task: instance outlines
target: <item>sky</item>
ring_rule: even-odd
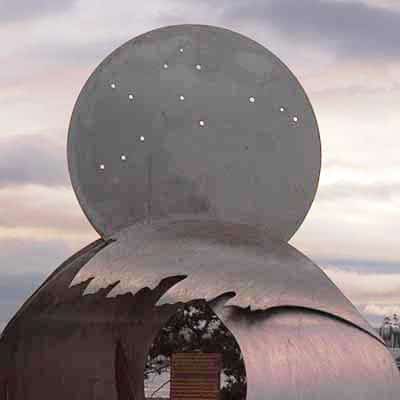
[[[384,315],[400,311],[400,250],[398,234],[400,226],[400,165],[399,161],[400,47],[400,2],[396,0],[228,0],[119,0],[101,3],[94,0],[0,0],[0,32],[2,39],[0,57],[0,241],[0,330],[21,304],[52,270],[72,254],[98,237],[84,216],[73,193],[67,172],[66,151],[67,130],[73,106],[81,88],[94,68],[114,49],[137,35],[162,26],[186,23],[216,25],[236,31],[258,41],[281,59],[299,79],[311,100],[319,123],[322,145],[322,168],[319,188],[310,212],[290,243],[320,265],[345,294],[374,325],[379,325]]]

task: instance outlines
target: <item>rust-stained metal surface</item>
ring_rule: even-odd
[[[222,359],[221,354],[213,353],[187,352],[189,353],[176,353],[172,355],[171,360],[170,400],[219,400]]]
[[[211,216],[221,220],[262,226],[268,229],[272,237],[288,240],[298,228],[307,213],[316,192],[320,170],[321,154],[318,127],[310,102],[297,79],[279,59],[261,45],[246,37],[225,29],[202,25],[180,25],[154,30],[129,41],[109,55],[92,74],[79,95],[71,120],[68,139],[68,158],[71,181],[82,208],[96,230],[102,235],[109,236],[124,227],[147,218],[192,213]]]

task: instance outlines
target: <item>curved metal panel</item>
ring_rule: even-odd
[[[154,306],[161,295],[183,277],[176,277],[162,281],[154,290],[142,290],[134,296],[130,294],[110,298],[106,298],[113,285],[93,295],[83,296],[84,289],[90,280],[70,288],[69,284],[82,265],[83,258],[77,257],[50,278],[46,284],[32,297],[29,305],[19,317],[9,328],[0,342],[0,390],[4,382],[9,383],[12,400],[32,400],[53,398],[75,400],[97,398],[116,400],[121,388],[118,384],[125,385],[124,378],[116,370],[121,361],[116,355],[121,344],[126,351],[126,370],[130,378],[130,391],[134,391],[134,398],[143,400],[143,370],[148,350],[159,331],[177,310],[178,305]]]
[[[281,61],[261,45],[246,37],[228,30],[204,25],[180,25],[155,30],[135,38],[116,50],[101,63],[83,87],[72,114],[68,139],[68,160],[72,184],[81,206],[94,227],[102,235],[108,236],[131,224],[148,218],[192,213],[211,216],[217,219],[266,227],[272,237],[288,240],[301,224],[314,198],[319,178],[321,155],[318,127],[311,105],[299,82]]]
[[[273,312],[255,313],[246,312],[234,313],[226,313],[222,319],[238,341],[245,360],[247,380],[247,400],[296,400],[300,399],[347,400],[375,400],[379,399],[396,400],[400,391],[400,376],[391,354],[382,344],[355,328],[334,318],[305,310],[277,310]]]
[[[1,334],[0,339],[3,339],[21,318],[34,316],[39,310],[45,298],[46,307],[50,306],[50,303],[62,298],[65,291],[81,267],[86,264],[88,260],[107,245],[109,243],[102,239],[98,239],[77,252],[61,264],[25,302],[6,326]]]
[[[154,288],[164,279],[173,276],[188,276],[173,287],[159,300],[158,304],[185,302],[195,299],[211,300],[227,292],[234,292],[235,296],[230,298],[226,304],[247,308],[263,310],[279,306],[291,305],[319,310],[338,316],[353,323],[376,337],[376,333],[362,317],[351,303],[316,265],[293,247],[284,242],[271,239],[264,231],[244,225],[221,223],[210,220],[167,219],[149,224],[135,225],[115,236],[116,241],[96,255],[79,272],[73,282],[75,284],[92,279],[85,293],[93,293],[118,281],[119,283],[108,296],[113,296],[129,292],[136,293],[145,287]]]
[[[62,389],[63,398],[85,398],[98,391],[116,400],[114,361],[119,342],[126,348],[126,367],[132,378],[131,390],[139,400],[143,395],[143,370],[148,349],[159,331],[175,312],[180,303],[199,298],[212,299],[210,305],[238,342],[245,362],[247,381],[247,400],[260,400],[266,397],[277,400],[318,399],[371,400],[379,398],[394,400],[398,394],[400,378],[394,362],[384,345],[363,331],[370,329],[351,304],[313,263],[286,243],[270,239],[264,232],[244,225],[224,224],[208,221],[167,220],[149,225],[135,226],[121,233],[115,241],[97,253],[104,243],[92,248],[90,260],[83,254],[51,276],[34,297],[7,341],[0,341],[3,357],[8,363],[15,399],[33,399],[56,395]],[[174,303],[155,306],[160,299]],[[295,303],[296,307],[278,307],[289,302]],[[254,309],[266,306],[267,310],[250,311],[250,304]],[[306,309],[301,306],[320,309],[323,313]]]

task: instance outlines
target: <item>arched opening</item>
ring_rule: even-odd
[[[154,400],[167,399],[174,400],[178,399],[227,400],[244,400],[246,396],[246,375],[243,357],[238,344],[232,334],[204,300],[195,300],[181,306],[175,314],[161,330],[153,342],[147,357],[144,375],[144,382],[145,398]]]

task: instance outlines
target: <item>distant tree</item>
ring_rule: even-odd
[[[173,353],[199,351],[207,353],[220,353],[222,357],[223,386],[221,390],[221,400],[244,400],[246,396],[246,378],[244,362],[240,349],[234,337],[208,305],[205,301],[192,301],[184,306],[169,320],[155,340],[148,354],[145,371],[145,379],[149,379],[152,374],[162,374],[170,369],[170,358]]]

